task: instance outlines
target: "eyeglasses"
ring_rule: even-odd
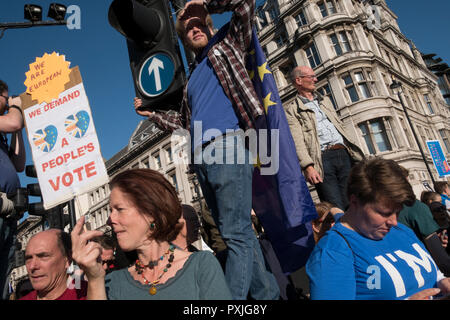
[[[316,76],[316,75],[302,75],[298,77],[302,78],[306,77],[312,79],[318,78]]]
[[[9,97],[8,96],[0,95],[1,97],[5,98],[6,101],[8,101]]]

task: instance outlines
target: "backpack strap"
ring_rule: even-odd
[[[352,247],[351,247],[349,242],[348,241],[344,236],[344,235],[335,229],[333,227],[333,231],[334,231],[344,239],[344,241],[345,241],[352,252],[352,253],[354,257],[354,253]]]

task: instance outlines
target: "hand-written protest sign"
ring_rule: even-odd
[[[443,177],[449,175],[450,175],[450,167],[448,162],[446,159],[439,141],[437,140],[427,140],[426,143],[432,158],[435,168],[438,173],[439,177]]]
[[[64,85],[70,80],[69,77],[70,70],[69,69],[70,62],[66,62],[64,57],[54,52],[50,56],[46,53],[42,58],[37,57],[35,62],[30,64],[30,69],[26,74],[27,78],[24,84],[28,87],[26,93],[31,94],[32,100],[36,100],[40,103],[58,98],[59,93],[64,92]]]
[[[45,97],[31,101],[35,96],[25,93],[21,95],[23,103],[24,115],[28,136],[42,194],[45,209],[51,208],[108,182],[108,177],[100,149],[88,101],[78,68],[76,67],[70,70],[70,81],[63,86],[62,90],[55,99],[49,99]],[[48,60],[43,63],[48,65]]]

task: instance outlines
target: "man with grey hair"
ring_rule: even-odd
[[[25,253],[25,263],[30,281],[34,290],[19,300],[85,300],[87,293],[87,283],[83,280],[78,288],[71,288],[67,286],[68,275],[67,270],[72,261],[71,252],[71,239],[69,234],[57,229],[51,229],[41,232],[33,236],[28,242]]]
[[[362,160],[364,156],[363,152],[353,141],[335,111],[330,99],[317,93],[315,84],[318,80],[313,70],[306,66],[298,66],[291,71],[291,79],[298,93],[295,100],[285,107],[287,119],[291,130],[300,164],[307,181],[315,186],[321,201],[327,201],[344,210],[348,204],[346,193],[347,179],[353,162]]]

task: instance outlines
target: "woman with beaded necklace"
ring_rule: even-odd
[[[148,169],[134,169],[119,173],[110,183],[110,203],[111,213],[108,221],[117,236],[118,244],[124,252],[135,251],[138,258],[131,267],[115,271],[106,276],[100,261],[101,247],[90,240],[102,234],[100,231],[83,231],[84,217],[79,220],[72,232],[73,258],[84,271],[88,279],[88,299],[115,299],[120,300],[131,299],[135,300],[142,299],[186,300],[206,299],[210,300],[231,299],[231,295],[225,281],[223,272],[216,258],[209,252],[201,251],[193,253],[182,251],[171,243],[177,236],[182,226],[180,222],[182,208],[174,187],[158,172]]]

